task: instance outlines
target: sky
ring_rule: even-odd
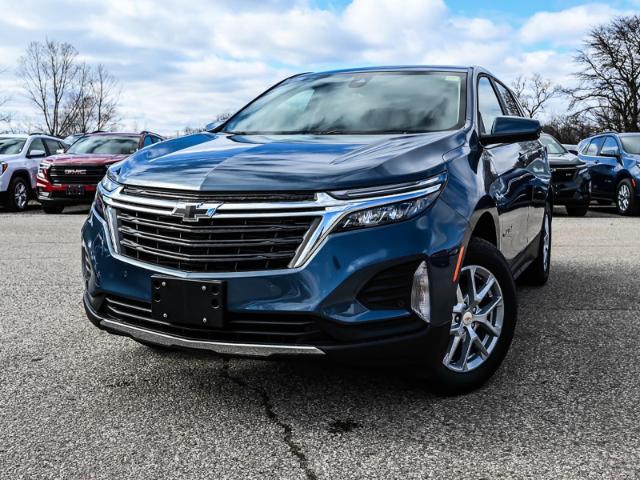
[[[571,61],[589,29],[621,14],[640,13],[640,0],[610,0],[604,3],[567,0],[510,1],[506,0],[255,0],[98,0],[0,0],[0,92],[12,98],[7,108],[13,113],[15,125],[29,125],[38,117],[26,100],[15,74],[19,60],[29,42],[50,39],[72,43],[89,64],[103,63],[120,82],[120,124],[123,129],[149,129],[168,136],[183,128],[203,126],[221,113],[235,111],[272,84],[294,73],[356,66],[421,64],[482,65],[509,84],[517,75],[539,73],[562,86],[571,86],[577,66]],[[566,111],[566,103],[559,99],[544,112],[548,116]]]

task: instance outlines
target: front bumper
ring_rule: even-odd
[[[173,347],[206,350],[222,354],[261,356],[297,355],[328,356],[353,361],[393,363],[419,359],[428,347],[429,332],[435,327],[448,327],[455,296],[453,277],[458,252],[468,228],[466,221],[443,202],[438,201],[425,213],[411,220],[391,225],[330,235],[315,254],[300,268],[252,272],[198,274],[196,278],[225,281],[227,288],[227,313],[234,317],[250,316],[257,322],[295,316],[311,320],[323,336],[317,340],[288,343],[279,339],[275,342],[243,341],[244,337],[235,338],[224,330],[187,331],[172,326],[157,328],[150,322],[115,318],[105,306],[110,298],[127,299],[145,306],[151,302],[152,294],[151,276],[159,272],[167,275],[167,271],[151,265],[140,263],[116,253],[105,221],[92,209],[82,231],[84,255],[87,263],[85,305],[88,317],[99,328],[146,342]],[[431,320],[428,325],[407,308],[385,309],[366,308],[357,298],[359,293],[375,275],[396,265],[422,261],[428,263],[431,300]],[[174,271],[175,277],[190,278],[189,273]]]
[[[81,205],[88,205],[92,203],[95,197],[97,186],[92,184],[86,185],[73,185],[76,186],[80,186],[84,188],[84,194],[79,196],[71,196],[67,194],[67,185],[50,185],[45,186],[39,181],[37,189],[38,193],[38,201],[43,204],[64,206]]]
[[[590,187],[591,181],[588,175],[583,176],[577,175],[574,179],[559,181],[555,180],[552,182],[552,186],[554,194],[554,203],[557,205],[589,205],[591,198]]]

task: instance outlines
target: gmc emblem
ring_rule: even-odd
[[[64,172],[67,175],[85,175],[87,172],[87,170],[85,169],[65,169]]]

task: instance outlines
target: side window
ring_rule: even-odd
[[[41,138],[37,138],[32,141],[30,146],[29,147],[27,154],[28,155],[32,154],[33,151],[39,150],[45,152],[46,152],[45,146]]]
[[[610,136],[607,136],[600,151],[600,156],[616,156],[620,153],[618,145],[614,137]]]
[[[499,94],[507,111],[507,114],[511,116],[522,116],[519,108],[518,104],[513,95],[505,86],[498,82],[495,83]]]
[[[64,148],[57,141],[50,139],[44,139],[44,144],[45,142],[48,151],[48,155],[55,155],[59,149]]]
[[[602,145],[604,140],[602,136],[598,138],[592,139],[591,142],[586,150],[585,154],[591,156],[595,156],[597,155],[599,150]]]
[[[146,135],[143,142],[143,147],[149,146],[150,145],[154,143],[151,136],[150,135]]]
[[[155,136],[153,137],[153,141],[154,143],[158,143],[162,141],[163,141],[162,138]]]
[[[502,108],[490,81],[487,77],[481,77],[478,84],[478,93],[479,117],[481,133],[490,133],[492,129],[495,118],[504,114]]]

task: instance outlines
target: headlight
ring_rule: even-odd
[[[105,216],[105,208],[104,201],[102,195],[98,190],[95,195],[93,206],[96,211],[104,220]]]
[[[121,185],[116,181],[115,176],[111,171],[112,170],[107,170],[107,173],[101,182],[101,185],[104,190],[108,192],[112,192]]]
[[[426,210],[436,199],[445,184],[447,174],[443,173],[437,176],[417,182],[334,192],[330,192],[333,197],[345,199],[349,199],[357,205],[339,221],[335,228],[335,232],[361,228],[373,227],[403,221],[415,216]]]
[[[354,212],[348,215],[342,220],[337,229],[338,231],[342,231],[351,229],[373,227],[401,221],[408,219],[424,211],[432,204],[438,193],[433,193],[424,197],[416,199],[373,208]]]
[[[6,162],[0,162],[0,175],[4,174],[4,173],[8,168],[8,163]]]

